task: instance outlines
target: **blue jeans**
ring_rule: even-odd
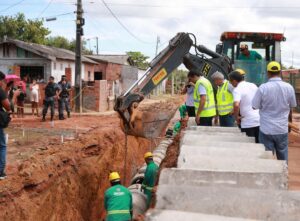
[[[6,164],[6,139],[5,134],[3,128],[0,128],[0,174],[2,174],[4,172]]]
[[[278,160],[284,160],[288,161],[288,133],[285,134],[271,135],[264,134],[264,133],[260,131],[259,134],[259,139],[260,143],[264,144],[265,147],[267,151],[271,151],[276,154]]]
[[[66,111],[69,115],[70,111],[69,98],[60,98],[58,102],[59,106],[59,116],[62,117],[64,116],[64,109],[66,109]]]
[[[233,115],[229,114],[226,115],[220,116],[219,115],[220,126],[223,127],[233,127],[234,125],[234,119]]]

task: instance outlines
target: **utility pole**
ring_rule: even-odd
[[[82,96],[81,92],[82,88],[81,71],[81,66],[82,62],[81,61],[82,45],[82,41],[81,37],[83,36],[83,28],[84,22],[83,15],[82,0],[77,0],[77,8],[76,15],[77,13],[76,22],[76,43],[75,72],[75,111],[81,113],[82,111]]]
[[[98,41],[98,37],[96,37],[96,50],[97,56],[99,53]]]
[[[161,37],[157,36],[156,43],[155,58],[157,56],[158,52],[158,47],[160,42],[160,38]],[[160,94],[162,85],[162,81],[156,88],[155,90],[155,94],[156,96]]]

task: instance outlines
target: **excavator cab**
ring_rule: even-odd
[[[239,68],[245,70],[246,74],[245,79],[249,82],[255,83],[258,86],[263,83],[267,81],[266,68],[267,64],[271,61],[276,61],[281,62],[281,42],[286,40],[283,34],[277,33],[265,33],[243,32],[225,32],[220,36],[221,43],[216,46],[216,52],[227,56],[231,59],[232,65],[235,70]],[[245,44],[252,56],[245,56],[243,50]]]

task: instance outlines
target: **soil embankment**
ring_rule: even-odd
[[[55,143],[49,143],[44,147],[35,152],[28,158],[18,163],[17,168],[9,172],[9,178],[0,183],[0,220],[37,220],[41,221],[78,220],[99,220],[103,215],[103,199],[104,191],[109,187],[108,176],[109,172],[113,170],[119,171],[123,178],[124,172],[125,144],[125,136],[119,125],[119,121],[117,117],[109,117],[105,116],[92,118],[100,123],[79,136],[79,138],[61,144]],[[150,149],[154,142],[143,138],[128,136],[128,142],[126,176],[127,176],[126,184],[128,184],[131,177],[143,163],[143,154]],[[171,118],[178,105],[174,105],[174,100],[168,100],[160,103],[161,111],[165,111]],[[9,166],[14,168],[14,164]],[[148,107],[151,108],[151,102]]]

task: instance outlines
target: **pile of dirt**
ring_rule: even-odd
[[[143,163],[143,154],[152,149],[152,142],[144,138],[128,136],[127,165],[124,171],[125,147],[125,135],[121,129],[117,118],[111,118],[108,123],[107,117],[93,117],[93,121],[99,121],[100,123],[91,129],[83,133],[76,139],[67,142],[63,144],[49,143],[41,148],[19,164],[14,172],[9,174],[8,180],[1,181],[0,190],[0,220],[32,220],[47,221],[74,220],[78,221],[97,220],[104,217],[104,191],[109,187],[108,176],[110,171],[118,171],[122,178],[126,172],[125,185],[129,185],[130,180],[137,170]],[[161,104],[161,110],[172,116],[176,108],[169,110],[168,102]]]

